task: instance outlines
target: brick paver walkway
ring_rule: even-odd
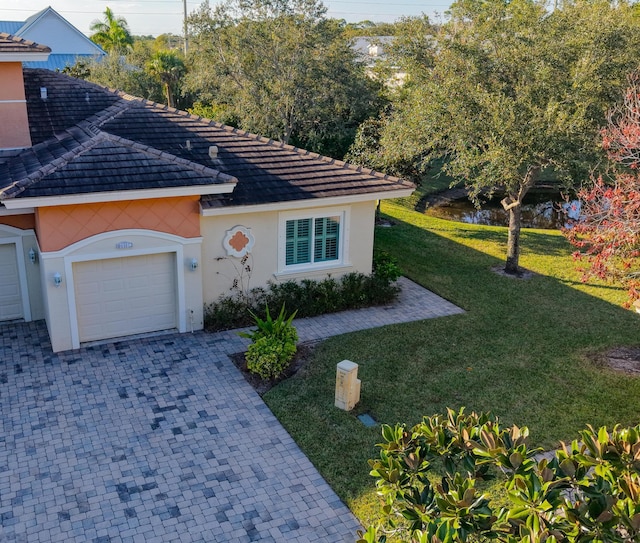
[[[52,354],[43,322],[0,325],[0,542],[159,542],[352,542],[359,523],[329,487],[226,355],[243,349],[245,342],[233,332],[174,334],[97,345],[66,353]],[[456,313],[460,309],[407,282],[403,300],[393,306],[296,321],[303,341],[378,325]]]

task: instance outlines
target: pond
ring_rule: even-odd
[[[551,229],[558,229],[566,225],[568,217],[575,218],[579,212],[579,202],[575,200],[567,202],[562,198],[558,192],[538,191],[527,194],[522,207],[522,226],[526,228]],[[467,223],[483,225],[508,226],[508,212],[504,210],[498,197],[482,204],[481,209],[476,209],[467,197],[465,197],[428,207],[426,211],[428,215],[450,220]]]

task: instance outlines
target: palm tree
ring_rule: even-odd
[[[99,45],[109,53],[121,53],[130,48],[133,44],[133,39],[130,33],[127,21],[122,17],[116,17],[110,8],[106,7],[103,20],[95,20],[91,23],[90,30],[95,33],[90,36],[90,39]]]
[[[168,106],[175,107],[175,85],[179,82],[186,72],[186,68],[182,59],[176,52],[170,51],[157,51],[147,63],[147,72],[163,84]]]

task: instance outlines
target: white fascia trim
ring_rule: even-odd
[[[46,252],[41,252],[39,257],[43,260],[65,257],[70,255],[82,248],[104,240],[130,237],[131,236],[142,236],[159,239],[167,241],[169,245],[181,245],[202,244],[203,237],[186,238],[172,234],[150,230],[142,229],[125,229],[106,232],[89,237],[72,244],[58,251]],[[123,249],[116,249],[112,252],[102,252],[95,255],[89,255],[86,259],[84,256],[78,260],[92,260],[108,258],[123,257],[128,255],[147,254],[163,251],[155,247],[147,251],[146,249],[142,251]]]
[[[45,62],[48,60],[50,53],[21,52],[17,52],[13,53],[0,53],[0,61],[7,62]]]
[[[301,200],[295,200],[265,204],[235,206],[204,209],[201,206],[201,215],[205,217],[211,216],[243,214],[273,211],[293,210],[330,206],[337,206],[367,201],[375,201],[383,199],[391,199],[411,196],[415,189],[402,189],[400,190],[388,191],[366,194],[324,198],[317,198]]]
[[[139,200],[159,198],[231,193],[235,187],[235,183],[225,183],[212,185],[164,188],[160,189],[147,189],[123,191],[101,192],[81,194],[58,196],[23,198],[8,198],[0,201],[8,209],[17,209],[41,207],[48,207],[62,205],[98,203],[117,201]]]
[[[0,104],[19,103],[25,103],[27,102],[26,99],[11,99],[9,100],[0,100]]]
[[[19,151],[30,148],[31,147],[25,146],[21,147],[14,147],[4,148],[0,149],[0,150],[5,151]]]
[[[35,213],[35,208],[24,208],[11,210],[4,208],[0,208],[0,217],[5,216],[26,215]]]

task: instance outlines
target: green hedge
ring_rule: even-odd
[[[374,272],[370,275],[354,272],[343,276],[339,279],[329,278],[320,281],[308,280],[271,283],[265,288],[254,288],[246,294],[239,292],[223,297],[205,307],[205,329],[216,331],[248,326],[254,323],[250,311],[262,318],[265,318],[265,307],[285,307],[289,310],[297,312],[297,317],[308,317],[350,309],[354,309],[390,303],[396,298],[400,290],[395,282],[401,273],[393,258],[385,253],[377,253],[374,258]]]

